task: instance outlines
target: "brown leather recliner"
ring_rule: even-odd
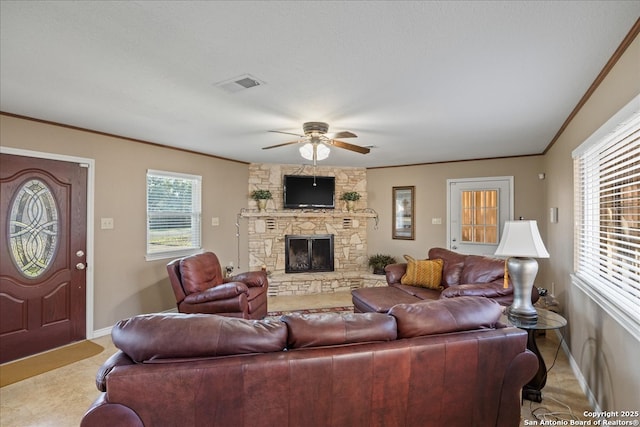
[[[204,253],[190,256],[174,260],[167,264],[167,270],[176,299],[178,311],[182,313],[200,313],[211,314],[248,319],[261,319],[267,315],[267,298],[268,280],[265,271],[255,271],[243,273],[224,279],[218,257],[210,251]]]

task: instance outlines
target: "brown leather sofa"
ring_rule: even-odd
[[[442,274],[441,289],[432,289],[416,286],[402,285],[401,280],[407,269],[407,263],[390,264],[385,267],[386,279],[388,287],[362,288],[352,291],[352,299],[355,312],[387,312],[393,305],[401,303],[413,303],[425,300],[431,300],[464,296],[474,296],[490,298],[504,306],[510,305],[513,301],[513,288],[509,279],[507,288],[504,287],[505,262],[503,259],[481,256],[460,254],[443,248],[431,248],[428,253],[428,260],[440,259],[444,261]],[[539,296],[535,286],[532,291],[532,302],[538,301]]]
[[[112,331],[113,342],[120,350],[100,368],[96,380],[100,395],[83,417],[81,426],[227,426],[232,427],[252,426],[394,426],[419,427],[494,426],[511,427],[519,425],[521,388],[536,373],[538,359],[526,348],[527,332],[500,324],[501,306],[489,299],[464,297],[393,307],[389,313],[286,315],[277,320],[267,319],[256,321],[210,315],[161,314],[143,315],[119,322]]]
[[[169,277],[176,299],[176,303],[179,313],[202,313],[249,319],[261,319],[267,315],[267,298],[268,280],[265,271],[254,271],[243,273],[230,277],[224,277],[217,256],[211,252],[207,252],[170,261],[166,266]]]

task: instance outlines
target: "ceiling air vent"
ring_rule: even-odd
[[[248,89],[259,86],[266,84],[265,83],[248,74],[247,74],[228,80],[214,84],[219,88],[230,93],[235,93],[243,90]]]

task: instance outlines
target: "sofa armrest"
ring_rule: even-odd
[[[386,280],[389,285],[396,283],[401,283],[401,278],[406,272],[407,267],[407,263],[397,263],[395,264],[390,264],[385,267]]]
[[[144,424],[135,411],[125,405],[109,403],[106,398],[106,393],[102,393],[94,402],[84,415],[81,421],[80,427],[109,427],[113,426],[126,427],[144,427]]]
[[[99,369],[96,375],[96,386],[99,391],[106,392],[106,377],[115,367],[119,366],[123,366],[135,364],[128,355],[121,351],[118,351],[106,360],[103,364]]]
[[[233,282],[241,282],[245,284],[249,287],[264,287],[268,286],[268,281],[267,276],[265,271],[251,271],[249,272],[241,273],[224,279],[224,283]]]
[[[503,281],[501,280],[488,283],[470,284],[454,285],[443,290],[441,294],[441,298],[448,298],[464,296],[477,296],[491,298],[505,296],[513,294],[513,287],[504,288]]]
[[[190,304],[197,304],[226,299],[233,298],[243,293],[248,293],[247,285],[240,282],[230,282],[213,287],[201,292],[188,295],[184,300],[185,303]]]
[[[504,288],[503,278],[493,282],[477,284],[468,284],[452,286],[443,290],[441,294],[441,298],[446,298],[464,296],[479,296],[491,298],[513,295],[513,288],[510,281],[508,288]],[[534,304],[539,298],[539,294],[537,289],[534,285],[532,289],[531,300]]]
[[[521,391],[523,386],[533,378],[538,368],[538,359],[531,351],[526,350],[515,357],[507,368],[504,375],[503,390],[500,400],[501,415],[498,421],[497,427],[507,427],[519,424],[521,413]]]

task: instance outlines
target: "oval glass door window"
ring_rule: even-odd
[[[9,245],[12,258],[19,271],[27,278],[37,278],[45,272],[53,261],[58,245],[59,214],[54,198],[50,189],[42,180],[32,179],[24,184],[17,192],[10,210],[9,225]]]

